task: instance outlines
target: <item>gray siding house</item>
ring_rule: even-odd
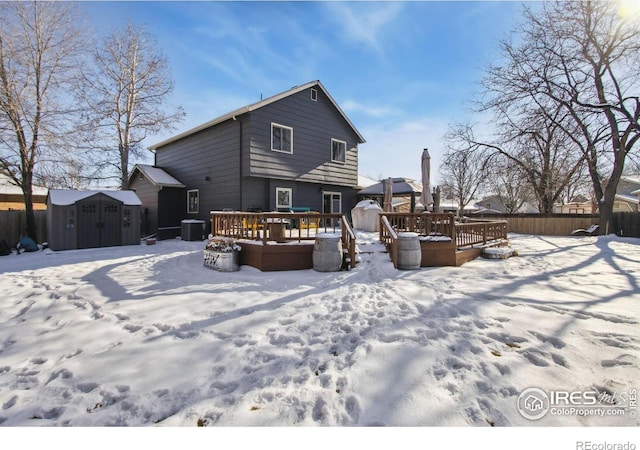
[[[180,223],[186,211],[186,193],[185,186],[162,169],[147,165],[137,164],[129,177],[129,186],[131,190],[135,191],[142,203],[141,220],[141,233],[143,237],[156,234],[159,239],[170,238],[180,235]]]
[[[162,169],[185,185],[186,205],[183,219],[200,219],[209,222],[209,213],[213,210],[263,211],[286,211],[298,208],[327,213],[348,212],[357,202],[358,178],[358,144],[366,142],[363,137],[319,81],[313,81],[236,110],[150,147],[155,153],[155,167]]]

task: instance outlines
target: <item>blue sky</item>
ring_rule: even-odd
[[[521,16],[522,3],[512,1],[336,2],[260,2],[149,1],[145,2],[91,2],[82,4],[98,35],[122,25],[128,20],[145,27],[156,39],[169,61],[176,88],[170,101],[183,107],[187,115],[176,131],[151,137],[146,144],[150,145],[179,132],[184,131],[232,110],[313,80],[319,79],[368,141],[359,147],[359,173],[375,178],[392,176],[419,179],[422,148],[428,147],[432,156],[432,171],[437,173],[443,149],[443,136],[449,125],[470,119],[470,101],[477,97],[484,67],[497,57],[498,40],[507,36]]]

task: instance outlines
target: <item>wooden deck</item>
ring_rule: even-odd
[[[211,211],[211,227],[213,235],[237,238],[242,249],[240,253],[240,265],[249,265],[263,271],[297,270],[313,268],[312,256],[316,236],[320,233],[340,234],[345,259],[351,269],[356,265],[356,242],[355,235],[347,218],[340,214],[300,213],[259,213]]]
[[[398,232],[415,232],[420,236],[421,258],[421,267],[452,266],[459,266],[478,257],[486,247],[503,246],[508,245],[507,230],[507,222],[503,220],[497,221],[476,221],[464,223],[457,223],[453,214],[382,213],[380,217],[380,240],[386,246],[393,264],[397,268],[397,246]]]
[[[313,253],[315,238],[318,233],[340,234],[345,259],[352,269],[356,264],[356,236],[347,218],[340,214],[298,213],[260,213],[211,211],[212,235],[235,237],[242,248],[239,264],[251,266],[263,271],[299,270],[313,268]],[[397,248],[398,232],[415,232],[420,236],[421,256],[421,267],[458,266],[478,257],[486,247],[508,245],[506,221],[476,221],[465,223],[457,223],[453,214],[380,213],[380,241],[385,244],[393,265],[397,268]]]

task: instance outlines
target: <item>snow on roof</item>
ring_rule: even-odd
[[[392,191],[393,195],[402,195],[414,193],[418,194],[422,192],[423,187],[422,184],[412,179],[397,177],[392,179]],[[380,181],[359,191],[358,194],[363,195],[384,195],[384,182]]]
[[[629,195],[620,194],[616,194],[615,197],[616,199],[629,203],[635,204],[639,204],[640,203],[640,199],[637,197]]]
[[[379,182],[368,177],[358,174],[358,182],[357,187],[361,189],[365,188],[378,183]]]
[[[9,178],[6,175],[0,174],[0,193],[10,195],[23,195],[22,189],[14,184],[10,182]],[[32,193],[35,195],[47,195],[48,189],[44,187],[34,185],[32,188]]]
[[[77,190],[51,189],[49,192],[49,197],[52,205],[64,206],[73,204],[80,200],[99,194],[103,194],[121,202],[126,205],[141,205],[142,203],[135,192],[127,190],[123,191],[107,190],[87,190],[83,191]]]
[[[621,176],[621,178],[620,179],[629,183],[640,184],[640,175],[627,175],[625,176]]]
[[[155,185],[161,187],[178,187],[183,188],[186,186],[175,178],[167,173],[162,168],[151,166],[152,165],[137,164],[132,173],[133,177],[133,172],[137,169],[150,181]]]

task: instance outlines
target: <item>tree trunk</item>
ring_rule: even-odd
[[[33,205],[33,199],[31,189],[29,185],[29,189],[23,190],[24,197],[25,203],[26,227],[25,231],[26,235],[32,239],[37,243],[38,242],[36,225],[34,212]]]

